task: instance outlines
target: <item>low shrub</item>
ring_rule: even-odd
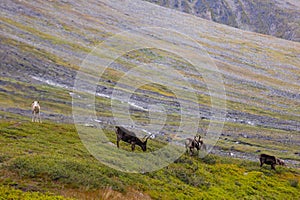
[[[216,157],[212,155],[208,155],[204,157],[200,160],[202,161],[206,164],[213,165],[217,163]]]
[[[56,196],[50,193],[45,193],[45,194],[38,192],[24,192],[20,190],[16,189],[6,186],[0,186],[0,200],[41,200],[68,200],[66,199],[72,200],[69,198],[65,198],[61,196]]]
[[[299,180],[295,179],[289,179],[290,186],[296,188],[300,187],[299,186]]]
[[[123,192],[124,190],[124,185],[116,178],[119,172],[115,171],[116,173],[109,172],[102,166],[96,163],[91,163],[83,162],[72,159],[66,159],[54,157],[34,156],[30,157],[21,157],[17,158],[13,161],[9,167],[10,170],[15,171],[22,177],[27,178],[41,178],[45,180],[58,181],[65,184],[69,184],[69,186],[77,188],[84,187],[91,189],[100,188],[104,188],[108,186],[112,185],[112,189]]]

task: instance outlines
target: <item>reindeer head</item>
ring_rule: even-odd
[[[148,141],[146,141],[142,143],[141,146],[142,149],[145,153],[147,146],[146,148],[147,142]]]
[[[277,158],[276,159],[276,164],[284,166],[286,166],[285,162],[284,161],[284,160]]]
[[[38,106],[39,105],[39,101],[33,101],[32,104],[32,106]]]
[[[147,137],[145,135],[144,140],[145,138],[146,137],[146,139],[143,143],[142,141],[141,147],[143,151],[146,151],[147,140],[151,137],[152,134],[151,134],[148,136]]]
[[[201,135],[197,134],[194,136],[194,140],[198,143],[201,143],[199,142],[203,139],[201,139]]]

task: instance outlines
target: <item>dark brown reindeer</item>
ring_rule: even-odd
[[[117,144],[118,149],[119,147],[119,141],[121,140],[123,141],[131,144],[131,148],[133,152],[135,148],[135,145],[137,145],[141,147],[143,151],[147,151],[146,150],[147,141],[151,135],[148,136],[145,141],[142,142],[134,133],[124,128],[125,127],[116,126]]]
[[[193,152],[196,147],[197,151],[199,151],[200,150],[202,146],[206,149],[205,144],[204,144],[202,139],[200,135],[197,135],[193,138],[195,139],[189,138],[187,138],[185,144],[187,154],[189,150],[190,151],[190,155],[193,155]]]
[[[271,165],[271,169],[274,169],[275,171],[275,166],[278,165],[286,166],[285,165],[285,164],[283,160],[275,157],[276,156],[273,156],[265,154],[261,154],[259,158],[260,162],[260,167],[262,167],[264,163],[265,164]]]

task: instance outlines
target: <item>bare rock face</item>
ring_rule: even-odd
[[[258,0],[145,0],[147,1],[158,4],[162,6],[174,9],[198,16],[199,17],[241,29],[274,36],[285,39],[300,42],[300,29],[299,25],[300,21],[300,4],[295,0],[268,0],[264,1]]]

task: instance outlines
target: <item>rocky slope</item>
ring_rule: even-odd
[[[174,9],[195,15],[205,19],[228,25],[245,30],[247,30],[270,35],[294,41],[300,41],[300,5],[299,1],[293,0],[269,0],[265,1],[257,0],[146,0],[157,4]]]

